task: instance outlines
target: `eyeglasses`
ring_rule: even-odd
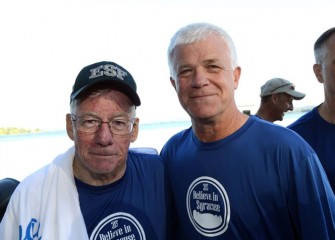
[[[291,91],[292,90],[295,90],[295,85],[292,83],[288,83],[290,84],[286,84],[278,87],[270,91],[271,93],[278,89],[282,88],[286,86],[290,86]]]
[[[84,116],[78,117],[72,114],[71,115],[71,120],[76,123],[75,124],[75,128],[80,132],[91,134],[98,132],[102,125],[104,123],[108,124],[108,126],[110,130],[113,134],[120,135],[126,135],[131,133],[135,124],[134,122],[124,118],[119,117],[111,120],[107,122],[105,122],[98,118],[91,116]]]

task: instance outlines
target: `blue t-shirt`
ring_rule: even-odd
[[[159,156],[150,154],[137,153],[130,151],[128,155],[127,168],[124,176],[116,182],[103,186],[94,186],[88,185],[76,179],[76,185],[78,190],[80,205],[90,239],[91,240],[107,240],[118,239],[122,240],[153,239],[162,240],[166,238],[165,224],[166,212],[164,178],[164,170],[162,162]]]
[[[291,129],[296,132],[306,140],[316,152],[324,168],[329,180],[333,190],[335,193],[335,124],[332,124],[324,120],[319,114],[317,108],[319,107],[316,107],[304,115],[288,126]]]
[[[176,208],[173,216],[176,224],[170,228],[175,232],[176,239],[234,239],[261,240],[276,239],[280,240],[301,239],[335,239],[335,199],[326,176],[314,151],[297,134],[285,128],[251,116],[247,122],[236,132],[221,140],[209,143],[200,142],[191,128],[182,131],[173,136],[162,149],[161,154],[166,166],[168,182],[171,186],[172,205]]]

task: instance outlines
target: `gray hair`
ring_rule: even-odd
[[[219,27],[212,24],[206,23],[194,23],[186,26],[178,30],[171,39],[168,49],[168,63],[171,76],[174,78],[176,77],[175,72],[173,60],[173,56],[175,48],[179,45],[195,43],[206,38],[210,35],[214,33],[221,37],[227,44],[230,51],[230,55],[233,69],[237,67],[237,55],[235,46],[231,38],[226,31]]]
[[[322,34],[320,36],[316,41],[314,45],[314,52],[315,60],[317,64],[322,64],[326,52],[325,45],[327,41],[335,32],[335,27],[329,29]]]
[[[136,116],[136,107],[129,98],[127,102],[125,102],[123,98],[122,99],[118,96],[112,92],[118,91],[112,88],[98,88],[96,89],[91,90],[93,91],[88,91],[72,101],[71,100],[70,106],[70,110],[71,114],[76,114],[76,111],[78,107],[86,99],[90,97],[107,95],[125,109],[127,109],[127,114],[128,112],[131,118],[135,118]]]

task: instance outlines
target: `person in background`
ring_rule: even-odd
[[[296,132],[308,142],[316,152],[324,168],[334,192],[335,192],[335,27],[333,27],[323,33],[316,41],[314,45],[315,64],[313,66],[314,73],[318,81],[323,84],[324,94],[324,101],[305,114],[287,127]]]
[[[175,239],[286,239],[335,239],[335,198],[325,173],[314,151],[305,141],[292,131],[279,125],[271,124],[254,116],[247,116],[239,111],[235,102],[234,93],[238,86],[241,70],[237,63],[237,56],[233,41],[225,31],[219,27],[208,23],[193,23],[178,30],[172,38],[168,50],[168,58],[171,84],[175,89],[181,105],[191,118],[192,126],[172,136],[163,147],[160,153],[165,165],[166,176],[171,198],[169,204],[176,209],[171,212],[174,222],[172,227]]]
[[[261,88],[261,94],[260,92],[261,102],[260,107],[255,115],[269,122],[282,121],[284,116],[284,113],[288,111],[293,111],[293,100],[300,100],[304,98],[305,94],[295,90],[295,85],[287,80],[280,78],[274,78],[267,81]]]
[[[52,163],[32,174],[22,181],[13,194],[0,227],[0,239],[95,239],[166,239],[165,222],[166,217],[164,173],[163,163],[158,155],[134,152],[129,149],[130,143],[135,141],[138,135],[139,127],[139,120],[136,116],[136,107],[140,105],[140,99],[136,91],[136,84],[130,73],[123,67],[113,62],[105,61],[92,64],[83,68],[78,75],[74,84],[70,99],[70,105],[71,113],[66,115],[66,127],[68,136],[74,141],[74,146],[63,154],[56,157]]]

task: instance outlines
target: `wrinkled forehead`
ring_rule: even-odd
[[[103,111],[108,111],[113,110],[111,109],[105,108],[104,104],[108,102],[115,106],[113,109],[117,109],[124,112],[130,113],[135,111],[135,106],[127,95],[120,91],[114,88],[108,88],[105,87],[101,88],[96,88],[83,94],[79,98],[74,101],[74,105],[71,109],[76,112],[79,111],[89,111],[92,109],[106,109]],[[111,106],[110,104],[107,106]]]

